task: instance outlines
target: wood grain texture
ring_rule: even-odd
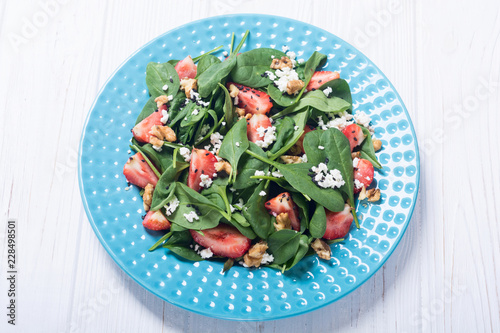
[[[153,1],[59,1],[44,21],[37,21],[49,0],[0,0],[0,13],[0,205],[2,222],[12,216],[19,219],[19,267],[18,324],[14,329],[0,319],[0,331],[81,332],[328,332],[337,331],[378,332],[492,332],[500,330],[500,141],[496,127],[499,122],[500,48],[499,1],[329,1],[325,0],[280,2],[271,0]],[[248,12],[285,16],[307,22],[328,30],[356,46],[380,67],[396,87],[407,107],[416,129],[421,151],[421,178],[419,199],[410,225],[399,246],[381,270],[357,290],[334,304],[308,314],[281,321],[238,323],[207,318],[175,307],[148,293],[120,270],[97,240],[84,213],[78,187],[76,158],[82,126],[93,100],[108,77],[131,53],[153,38],[179,25],[208,16]],[[1,254],[0,265],[3,275],[6,253],[4,225],[0,235]],[[1,303],[6,305],[6,283],[3,276],[0,280]],[[25,22],[38,23],[28,38]],[[25,38],[13,42],[15,35]]]

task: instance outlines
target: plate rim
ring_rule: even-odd
[[[413,216],[413,213],[417,202],[420,185],[420,156],[417,136],[414,127],[412,120],[404,102],[392,82],[387,76],[373,61],[357,48],[335,34],[313,24],[288,17],[256,13],[242,13],[240,14],[226,14],[206,17],[188,22],[167,31],[153,38],[149,41],[138,48],[117,66],[100,88],[87,114],[81,133],[78,152],[78,172],[77,172],[80,194],[85,212],[91,226],[99,241],[109,255],[122,271],[136,282],[140,286],[165,302],[172,304],[183,309],[206,317],[229,321],[243,321],[248,322],[269,321],[283,319],[300,316],[330,305],[346,297],[363,285],[377,273],[382,268],[398,246],[404,236]],[[120,259],[116,256],[102,236],[96,224],[90,211],[84,191],[82,172],[82,152],[86,131],[90,117],[97,103],[97,101],[110,81],[114,79],[120,69],[139,52],[164,36],[171,33],[193,24],[197,24],[209,19],[243,17],[255,17],[255,16],[271,18],[282,19],[312,26],[327,34],[333,35],[348,46],[352,47],[363,56],[385,77],[400,103],[409,122],[411,132],[414,138],[416,171],[415,189],[412,205],[407,215],[407,222],[404,223],[401,231],[392,247],[380,261],[380,266],[375,270],[367,274],[356,287],[351,289],[338,298],[317,305],[297,313],[260,318],[261,319],[251,318],[247,319],[231,315],[224,317],[217,316],[216,314],[208,314],[196,309],[190,308],[174,300],[166,299],[155,290],[141,283],[129,270]]]

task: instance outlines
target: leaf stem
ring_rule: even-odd
[[[224,46],[222,45],[219,46],[214,49],[207,52],[192,59],[195,63],[199,61],[202,58],[207,55],[215,52],[219,50]]]
[[[157,248],[166,240],[173,234],[173,231],[170,231],[159,239],[148,251],[153,251]]]
[[[299,135],[296,136],[296,139],[288,143],[277,151],[277,152],[270,156],[270,159],[274,161],[277,158],[282,155],[287,151],[293,146],[295,145],[295,144],[300,138],[304,132],[304,130],[302,130]]]
[[[145,153],[137,146],[136,145],[132,145],[129,147],[133,149],[137,152],[141,153],[144,159],[153,171],[158,178],[162,177],[161,176],[161,174],[149,159]]]
[[[353,215],[354,221],[357,228],[358,229],[360,229],[360,225],[358,219],[355,208],[353,203],[348,199],[347,202],[351,207],[351,211]]]
[[[280,178],[269,176],[257,176],[253,175],[255,176],[250,176],[251,179],[264,179],[274,181],[274,182],[278,182],[280,179]]]
[[[234,42],[235,36],[233,31],[231,38],[230,51],[230,55],[234,54],[233,53]]]
[[[234,52],[235,53],[237,54],[241,49],[242,48],[245,41],[249,33],[249,30],[246,30],[246,31],[237,47],[236,48]],[[234,37],[234,32],[233,35]]]
[[[173,160],[172,162],[173,168],[176,168],[177,156],[177,154],[180,148],[178,147],[174,149],[173,156]]]
[[[248,149],[244,152],[251,156],[258,159],[259,160],[268,164],[275,166],[277,163],[273,161],[259,155],[253,152]]]

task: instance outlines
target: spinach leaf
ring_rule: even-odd
[[[177,73],[173,65],[169,63],[163,63],[159,64],[154,62],[150,62],[147,66],[146,71],[146,82],[149,92],[152,97],[157,97],[161,95],[173,95],[177,94],[180,85],[180,81]],[[163,87],[167,84],[168,89],[164,92]]]
[[[141,153],[142,156],[146,162],[158,178],[162,175],[161,174],[158,170],[156,166],[155,166],[144,152],[140,146],[134,144],[130,146],[130,147],[137,152]]]
[[[370,131],[366,128],[364,126],[360,126],[362,130],[364,135],[366,136],[362,144],[361,145],[361,150],[360,150],[362,158],[367,160],[370,161],[375,168],[380,169],[382,168],[381,164],[378,161],[373,145],[373,143]]]
[[[219,86],[222,90],[224,94],[224,102],[223,107],[226,123],[227,121],[227,126],[229,129],[232,125],[234,117],[235,112],[233,107],[233,103],[229,93],[225,86],[219,83]]]
[[[168,240],[164,245],[174,245],[187,247],[193,243],[193,239],[189,230],[185,229],[185,230],[174,232]]]
[[[247,154],[246,154],[241,157],[238,170],[238,174],[234,183],[233,187],[238,190],[247,188],[260,182],[258,179],[251,179],[250,177],[255,175],[256,170],[267,172],[269,168],[268,167],[267,163],[264,162]],[[266,153],[259,147],[253,142],[249,142],[249,150],[260,156],[264,158],[267,157]]]
[[[263,87],[268,85],[273,82],[264,75],[263,74],[267,71],[275,72],[270,67],[273,57],[278,59],[285,55],[284,53],[278,50],[269,48],[258,48],[260,49],[255,49],[242,53],[237,56],[237,61],[235,66],[231,72],[231,76],[234,81],[253,88]]]
[[[289,118],[293,119],[295,124],[299,128],[295,129],[294,127],[294,132],[292,136],[290,136],[283,146],[276,152],[270,156],[270,160],[274,160],[278,157],[286,153],[300,138],[304,132],[305,125],[309,116],[309,108],[307,108],[300,112],[296,113],[289,117]]]
[[[332,92],[328,95],[331,97],[338,97],[344,100],[350,104],[352,104],[352,100],[351,91],[349,85],[346,80],[342,79],[338,79],[332,80],[325,83],[321,86],[318,90],[322,91],[328,87],[332,88]]]
[[[147,101],[137,119],[135,124],[137,124],[157,110],[157,103],[154,101],[155,97],[150,97],[148,101]]]
[[[218,57],[211,55],[207,55],[203,57],[202,57],[199,62],[197,66],[197,78],[205,71],[211,66],[214,64],[220,63],[221,61]]]
[[[214,203],[219,209],[223,211],[225,210],[230,217],[231,211],[229,202],[226,193],[226,188],[227,184],[222,184],[221,178],[216,178],[208,189],[203,189],[201,193],[204,196]]]
[[[243,216],[247,219],[255,233],[261,238],[266,239],[272,230],[273,226],[271,222],[271,218],[264,205],[266,200],[266,196],[260,196],[259,193],[265,189],[265,182],[261,182],[255,189],[254,193],[250,197],[246,203],[243,212]]]
[[[190,101],[181,109],[176,114],[171,120],[169,125],[172,129],[179,121],[184,121],[184,119],[187,119],[187,116],[192,114],[193,111],[198,107],[196,103]],[[178,132],[178,136],[180,136]]]
[[[298,247],[296,252],[294,256],[290,259],[288,261],[286,264],[286,268],[287,272],[289,270],[297,264],[307,253],[309,249],[310,241],[309,237],[305,235],[300,235]]]
[[[177,255],[185,259],[192,261],[200,261],[204,260],[197,252],[190,248],[176,245],[164,245],[163,247],[168,249]]]
[[[318,204],[317,203],[315,211],[311,219],[309,226],[309,230],[312,237],[317,238],[322,238],[326,231],[326,213],[324,207]]]
[[[162,175],[156,185],[153,193],[153,197],[151,205],[151,210],[158,210],[162,208],[172,199],[174,195],[175,183],[174,181],[178,171],[171,165]]]
[[[171,165],[172,161],[172,150],[168,147],[163,147],[161,152],[156,151],[151,144],[143,144],[141,147],[139,142],[134,138],[132,140],[132,145],[135,146],[140,147],[141,153],[145,154],[146,156],[155,167],[159,171],[160,175]]]
[[[270,251],[274,257],[273,263],[277,265],[282,264],[286,262],[296,254],[299,244],[301,234],[293,230],[285,229],[278,231],[274,232],[267,240],[268,246]]]
[[[304,78],[305,86],[307,86],[311,79],[317,67],[321,67],[322,66],[326,63],[327,57],[327,56],[323,54],[316,51],[315,51],[307,61],[306,60],[304,71]]]
[[[271,149],[268,151],[272,154],[275,153],[281,149],[285,144],[289,138],[293,135],[294,131],[295,121],[290,117],[285,117],[277,127],[277,138]],[[246,118],[245,120],[245,130],[246,132]]]
[[[297,101],[295,95],[290,95],[286,93],[281,92],[274,84],[269,84],[267,88],[267,91],[270,96],[274,101],[277,104],[284,107],[288,107],[292,105]]]
[[[229,269],[233,267],[234,263],[234,259],[230,258],[228,259],[227,259],[223,266],[223,273],[224,273],[229,270]]]
[[[193,112],[192,110],[190,114],[189,112],[181,122],[180,126],[183,127],[187,127],[192,126],[199,123],[205,116],[207,112],[206,108],[201,107],[197,106],[199,107],[194,107]],[[196,109],[199,112],[195,112]],[[194,112],[195,114],[192,113]]]
[[[299,102],[293,105],[286,108],[280,112],[272,116],[271,118],[275,119],[301,110],[308,106],[322,112],[332,113],[336,113],[345,111],[351,107],[351,104],[342,99],[338,97],[331,97],[327,98],[323,91],[319,90],[315,90],[307,93]]]
[[[253,230],[248,222],[242,214],[236,212],[231,215],[231,219],[228,224],[230,224],[237,228],[243,235],[250,239],[255,239],[257,236]]]
[[[204,71],[198,78],[198,91],[201,97],[205,98],[209,96],[214,90],[221,81],[227,77],[235,65],[236,63],[236,54],[228,57],[225,61],[218,63],[213,64]]]
[[[301,223],[300,222],[301,228],[301,232],[305,231],[306,227],[307,229],[309,225],[309,204],[305,198],[301,193],[295,192],[292,191],[291,194],[293,202],[298,206],[300,215]]]
[[[247,123],[246,119],[241,119],[233,126],[225,136],[221,145],[219,152],[219,156],[229,161],[232,167],[232,174],[228,176],[230,178],[234,175],[235,180],[237,172],[236,172],[239,160],[245,151],[249,146],[249,142],[247,136]]]
[[[217,205],[197,192],[180,182],[176,182],[176,184],[174,192],[180,202],[179,206],[170,216],[169,221],[179,224],[179,225],[189,229],[198,230],[212,228],[218,225],[220,219],[227,216],[225,212],[221,210]],[[198,220],[194,219],[193,222],[189,222],[184,215],[195,211],[198,210],[197,214],[199,218]]]

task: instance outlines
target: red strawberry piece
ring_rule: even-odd
[[[326,213],[326,231],[323,238],[330,240],[345,237],[349,231],[351,225],[353,221],[353,216],[351,213],[351,207],[347,204],[345,204],[344,210],[340,212],[332,212],[325,209]]]
[[[316,71],[313,75],[306,88],[308,92],[309,91],[318,89],[325,83],[340,78],[340,76],[338,72],[325,71]]]
[[[194,148],[192,151],[189,173],[187,184],[187,186],[199,192],[203,188],[200,184],[202,180],[202,175],[207,175],[211,179],[213,178],[213,174],[216,173],[215,164],[217,160],[213,153],[212,153],[207,150]]]
[[[237,258],[243,256],[248,250],[251,244],[251,240],[240,233],[235,227],[220,223],[217,227],[209,229],[202,230],[203,235],[194,230],[189,230],[195,242],[206,248],[210,248],[210,249],[214,255],[232,258]]]
[[[180,79],[184,79],[186,78],[193,79],[196,77],[197,71],[197,67],[190,56],[187,56],[186,58],[180,61],[175,65],[175,69]]]
[[[136,154],[129,158],[124,167],[123,172],[128,182],[142,188],[146,187],[148,183],[156,185],[158,181],[158,178],[140,153],[136,153]]]
[[[257,130],[259,127],[267,128],[272,126],[270,119],[270,118],[263,114],[256,114],[251,117],[251,118],[247,120],[247,136],[250,141],[255,143],[256,141],[263,140],[264,137],[259,134]]]
[[[303,155],[305,152],[303,146],[303,141],[306,134],[311,131],[316,129],[309,125],[306,125],[304,129],[304,133],[302,135],[296,143],[295,145],[299,147]]]
[[[133,135],[136,140],[143,143],[148,143],[151,136],[150,132],[151,128],[155,125],[160,125],[158,126],[165,125],[161,121],[162,115],[162,111],[167,110],[167,106],[168,105],[164,104],[157,110],[137,124],[132,130]]]
[[[371,162],[365,159],[359,159],[357,165],[358,166],[354,168],[354,176],[355,184],[356,184],[356,180],[367,188],[372,183],[374,176],[374,168]],[[359,188],[355,185],[354,188],[355,193],[361,192],[361,188]]]
[[[145,228],[156,231],[162,230],[166,230],[170,229],[171,225],[171,224],[163,214],[162,212],[158,210],[159,211],[149,211],[146,215],[142,223]]]
[[[342,132],[349,140],[351,152],[352,152],[355,147],[359,145],[364,141],[365,137],[365,136],[362,131],[361,127],[356,124],[351,124],[347,126],[346,126]]]
[[[300,221],[298,209],[288,192],[283,192],[274,198],[266,202],[265,206],[268,211],[271,215],[276,216],[282,213],[288,213],[289,218],[291,222],[293,230],[300,231]]]
[[[236,86],[239,90],[238,98],[238,102],[237,106],[241,108],[245,109],[246,113],[259,114],[267,114],[271,109],[273,105],[269,95],[261,91],[239,84],[231,82],[227,84],[227,88],[232,84]]]

